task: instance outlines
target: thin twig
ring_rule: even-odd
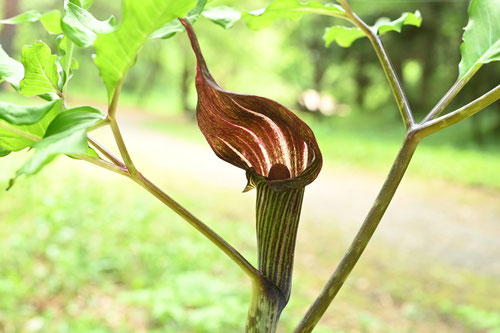
[[[376,33],[372,31],[368,25],[353,12],[346,0],[339,0],[339,1],[346,12],[347,19],[365,33],[374,48],[388,80],[396,101],[406,128],[407,130],[413,127],[415,123],[412,111],[408,100],[401,83],[396,73],[386,49],[380,37]]]

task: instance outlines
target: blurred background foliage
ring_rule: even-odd
[[[270,96],[286,105],[300,109],[301,94],[312,89],[335,100],[333,113],[345,114],[344,104],[354,117],[359,114],[388,121],[398,129],[398,115],[383,73],[367,40],[360,40],[347,50],[336,45],[325,48],[322,37],[325,28],[340,22],[328,17],[308,15],[297,23],[284,20],[263,31],[251,31],[240,21],[229,33],[202,18],[197,24],[197,30],[207,58],[220,83],[231,90]],[[462,29],[467,23],[467,0],[423,1],[399,0],[360,1],[354,0],[351,5],[369,24],[382,16],[395,18],[405,11],[421,10],[424,21],[422,28],[406,27],[402,34],[392,33],[384,37],[395,67],[408,91],[409,99],[418,117],[422,117],[448,89],[457,77]],[[180,33],[170,40],[153,41],[144,48],[124,87],[124,92],[129,101],[162,113],[177,114],[184,112],[192,113],[196,104],[193,77],[194,60],[186,38]],[[490,112],[483,112],[461,127],[456,127],[452,143],[461,146],[471,144],[486,147],[500,134],[500,108],[497,103]],[[86,49],[77,55],[83,69],[77,72],[71,93],[104,100],[104,89],[96,89],[101,83],[91,59],[92,49]],[[35,25],[3,27],[2,43],[8,54],[19,55],[22,45],[41,39],[48,40],[44,31]],[[500,72],[499,66],[489,65],[476,76],[450,108],[458,107],[492,88]],[[37,8],[41,11],[57,8],[62,9],[62,1],[54,0],[2,0],[4,12],[16,12]],[[105,19],[112,13],[119,18],[120,1],[95,1],[92,11],[98,18]],[[229,5],[242,10],[251,10],[265,6],[268,1],[256,1],[214,0],[210,6]],[[447,140],[434,139],[438,141],[451,143]]]
[[[0,311],[0,332],[241,332],[249,296],[247,280],[207,242],[141,191],[113,179],[106,179],[108,189],[104,200],[100,180],[79,181],[79,173],[57,162],[54,168],[0,196]],[[282,21],[263,31],[251,31],[241,21],[229,32],[201,18],[195,26],[209,66],[220,85],[230,90],[269,97],[297,111],[315,130],[326,158],[349,167],[379,172],[387,170],[398,148],[403,132],[400,117],[383,73],[368,40],[360,40],[347,50],[334,45],[325,49],[322,37],[325,28],[336,23],[334,19],[307,15],[297,23]],[[499,302],[490,296],[499,292],[497,279],[452,267],[425,264],[425,269],[405,257],[395,257],[388,247],[375,249],[366,259],[372,266],[363,266],[349,283],[334,308],[339,315],[327,317],[318,332],[500,332]],[[424,19],[422,28],[406,27],[401,34],[391,33],[383,37],[419,120],[454,83],[457,77],[462,29],[467,23],[467,1],[351,0],[352,8],[370,24],[381,16],[395,18],[405,11],[420,10]],[[176,121],[161,123],[150,121],[146,127],[191,140],[196,99],[194,87],[194,58],[183,33],[170,39],[150,42],[142,51],[124,86],[121,105],[163,115]],[[425,141],[418,152],[411,170],[416,175],[443,179],[457,183],[500,189],[500,106],[497,102],[488,110]],[[229,195],[191,181],[169,184],[172,191],[180,191],[182,201],[249,253],[254,253],[251,199],[243,206]],[[339,256],[346,245],[333,225],[333,238],[318,241],[309,249],[307,260],[299,261],[295,296],[284,316],[284,331],[290,331],[327,276],[328,268],[322,278],[308,268],[312,265],[332,264],[322,247],[337,243],[332,252]],[[76,50],[79,67],[68,91],[75,101],[104,104],[106,100],[105,90],[92,60],[92,49]],[[55,50],[54,38],[49,36],[37,25],[3,26],[0,35],[2,46],[10,55],[19,60],[22,46],[42,38]],[[484,67],[450,106],[450,110],[465,104],[498,84],[500,66],[493,64]],[[62,8],[62,0],[0,0],[1,17],[36,8],[41,12]],[[99,20],[114,14],[119,20],[120,1],[95,0],[91,11]],[[270,3],[264,0],[214,0],[211,5],[230,5],[242,10],[254,10]],[[1,162],[0,181],[6,183],[19,161],[18,157]],[[0,99],[18,101],[4,83]],[[324,98],[324,113],[314,110],[319,96]],[[185,188],[205,188],[193,198]],[[110,201],[119,202],[126,210],[105,204]],[[323,230],[311,228],[309,234],[321,234]],[[59,174],[56,182],[50,177]]]
[[[222,85],[231,90],[269,96],[293,108],[304,109],[299,102],[306,91],[313,90],[326,97],[326,112],[341,115],[350,114],[353,123],[359,124],[359,114],[366,120],[362,122],[371,127],[379,121],[399,131],[398,114],[385,78],[367,39],[358,41],[348,50],[335,45],[325,48],[322,37],[325,28],[339,22],[331,18],[310,15],[295,23],[284,20],[263,31],[251,31],[240,21],[229,33],[202,18],[196,25],[199,36],[211,68]],[[439,1],[381,0],[375,1],[354,1],[351,6],[370,24],[383,15],[394,19],[405,11],[421,10],[424,22],[421,28],[405,27],[402,34],[392,33],[384,37],[395,67],[408,91],[409,98],[418,118],[422,118],[448,89],[457,77],[462,29],[467,23],[467,0]],[[158,112],[170,114],[193,113],[196,103],[193,81],[194,60],[186,38],[180,33],[170,40],[153,41],[144,48],[124,87],[126,101]],[[496,142],[500,134],[500,108],[497,102],[489,112],[482,112],[469,121],[428,140],[435,143],[462,147],[471,145],[478,149],[496,150]],[[96,89],[102,85],[91,59],[92,49],[86,49],[77,55],[83,69],[77,72],[71,93],[103,100],[105,89]],[[456,108],[470,101],[493,87],[500,72],[499,67],[493,64],[480,71],[449,108]],[[2,42],[9,54],[19,55],[22,45],[47,37],[41,28],[34,26],[18,26],[14,36],[12,27],[3,27]],[[62,7],[62,1],[52,0],[3,0],[4,13],[38,8],[42,11]],[[119,17],[120,1],[95,1],[92,11],[98,18],[105,19],[110,13]],[[214,0],[211,5],[231,5],[241,10],[251,10],[265,6],[267,1]],[[317,118],[324,118],[320,112],[316,112]]]

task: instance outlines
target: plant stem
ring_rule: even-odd
[[[376,33],[372,31],[368,25],[355,14],[345,0],[339,0],[343,8],[345,9],[348,20],[364,32],[369,39],[377,55],[385,73],[395,98],[404,123],[407,130],[413,127],[415,123],[411,108],[401,83],[395,71],[385,47],[380,37]]]
[[[133,177],[138,174],[137,170],[133,162],[123,139],[120,129],[116,120],[116,113],[117,109],[118,101],[120,94],[122,83],[120,83],[116,88],[112,99],[108,109],[108,116],[107,118],[117,145],[124,162],[128,170]]]
[[[113,118],[109,118],[110,122],[110,126],[117,145],[121,155],[127,168],[131,175],[135,175],[138,173],[136,168],[129,154],[128,149],[127,149],[124,141],[119,127],[115,119]]]
[[[129,177],[130,176],[126,168],[118,166],[104,160],[86,155],[74,154],[70,154],[69,156],[77,158],[83,160],[111,171],[121,175]]]
[[[280,314],[283,309],[282,292],[272,283],[263,277],[259,280],[254,280],[252,284],[252,297],[247,319],[246,328],[245,333],[272,333],[276,331],[278,325]]]
[[[153,195],[185,220],[218,247],[231,259],[254,281],[261,280],[261,273],[254,267],[235,249],[221,237],[201,221],[194,216],[187,210],[138,172],[130,156],[120,131],[116,118],[117,107],[122,84],[121,81],[117,87],[108,108],[108,116],[107,118],[117,145],[126,167],[126,176],[133,180],[147,190]],[[117,165],[120,170],[122,162],[98,143],[94,141],[94,146]]]
[[[450,103],[469,81],[480,68],[480,66],[471,72],[466,76],[462,78],[457,80],[454,84],[449,90],[429,113],[420,124],[428,123],[427,122],[434,119],[439,116]]]
[[[117,86],[114,93],[110,103],[108,107],[108,118],[110,118],[115,119],[116,117],[117,108],[121,90],[121,88],[123,84],[122,80]]]
[[[431,120],[421,125],[416,128],[417,136],[421,139],[434,133],[451,126],[479,112],[500,99],[500,84],[497,87],[463,107],[433,120]]]
[[[123,168],[126,168],[125,164],[110,152],[96,140],[89,136],[87,136],[88,140],[92,146],[102,153],[105,156],[112,162],[116,165]]]
[[[387,209],[405,173],[419,142],[413,131],[409,131],[398,155],[385,182],[365,220],[346,253],[320,294],[296,328],[294,332],[297,333],[311,332],[317,324],[335,297],[354,267],[367,246],[379,223]]]
[[[70,79],[70,74],[72,62],[73,55],[74,49],[74,43],[70,40],[68,38],[67,43],[68,48],[67,52],[68,58],[68,62],[66,68],[64,68],[64,70],[66,74],[66,80],[65,82],[62,91],[65,95],[67,91],[67,87]]]
[[[296,237],[298,229],[303,198],[305,189],[301,187],[280,192],[276,191],[261,177],[251,178],[257,190],[256,211],[256,227],[258,254],[258,266],[262,276],[259,284],[254,283],[251,305],[248,314],[246,331],[258,333],[264,332],[269,333],[275,332],[282,312],[288,302],[291,293],[293,268]]]
[[[257,232],[258,257],[259,269],[262,274],[280,290],[281,294],[283,308],[288,302],[291,292],[293,266],[296,238],[298,229],[303,198],[305,189],[302,188],[279,192],[274,191],[264,180],[257,183],[257,198],[256,202]]]
[[[130,175],[130,178],[148,191],[159,200],[171,209],[190,224],[213,243],[227,255],[231,259],[254,281],[260,281],[261,275],[259,271],[254,267],[235,249],[221,237],[201,221],[194,216],[187,210],[138,172],[136,175]]]
[[[87,132],[91,132],[106,126],[109,125],[110,121],[107,118],[100,121],[95,125],[89,128],[88,128]]]
[[[254,267],[234,248],[205,224],[194,216],[188,211],[160,189],[141,174],[138,171],[136,175],[132,175],[124,166],[119,166],[103,160],[85,155],[73,155],[72,156],[83,160],[129,178],[140,185],[180,216],[190,224],[213,243],[220,249],[242,269],[252,280],[254,284],[261,284],[263,279],[261,273]],[[96,142],[97,145],[101,146]]]

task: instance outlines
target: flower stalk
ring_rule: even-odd
[[[284,307],[282,300],[282,294],[275,285],[264,277],[262,277],[258,282],[254,282],[252,286],[252,296],[247,318],[246,328],[245,333],[252,333],[275,332],[278,325],[280,315]]]
[[[394,162],[390,172],[373,205],[347,251],[320,294],[294,331],[296,333],[308,333],[312,331],[322,317],[352,271],[369,243],[388,207],[393,198],[417,148],[419,141],[414,132],[409,132],[406,137],[402,147]]]
[[[276,191],[263,179],[250,170],[247,175],[251,187],[255,187],[257,191],[256,210],[256,228],[258,255],[258,267],[263,277],[260,285],[254,286],[252,300],[248,315],[247,326],[247,332],[275,332],[281,313],[289,301],[291,292],[293,267],[296,239],[305,187],[300,187],[283,191]]]
[[[284,307],[290,298],[292,279],[294,253],[297,233],[305,188],[301,187],[281,192],[276,192],[264,181],[259,181],[256,186],[257,193],[256,212],[256,224],[258,255],[258,266],[261,273],[277,287],[281,294],[281,302]]]
[[[295,245],[305,187],[317,178],[322,166],[322,157],[312,130],[292,112],[275,101],[262,97],[231,92],[221,88],[210,73],[193,28],[187,20],[180,19],[186,30],[197,60],[196,86],[198,95],[197,116],[198,125],[216,155],[222,159],[246,171],[248,180],[246,191],[256,188],[257,192],[256,213],[256,228],[258,255],[258,267],[261,277],[259,281],[254,281],[252,300],[248,314],[246,332],[276,332],[280,314],[290,299]]]

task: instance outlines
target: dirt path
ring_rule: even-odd
[[[373,242],[382,241],[389,244],[396,251],[405,251],[432,260],[443,261],[452,265],[482,272],[489,275],[500,276],[500,202],[500,192],[455,185],[438,181],[424,182],[417,178],[412,178],[411,173],[404,180],[375,235]],[[190,143],[145,128],[140,124],[152,117],[143,113],[125,112],[121,114],[120,123],[127,143],[141,170],[158,173],[161,169],[166,174],[184,174],[196,180],[209,182],[213,186],[240,192],[245,184],[243,171],[231,166],[215,157],[207,144],[202,145]],[[306,191],[303,216],[307,216],[307,222],[326,226],[333,225],[342,229],[347,240],[351,239],[358,228],[384,180],[385,175],[354,171],[327,163],[318,179]],[[168,150],[169,154],[155,156],[155,152]],[[148,163],[154,156],[155,166]],[[100,139],[107,142],[106,136]]]

